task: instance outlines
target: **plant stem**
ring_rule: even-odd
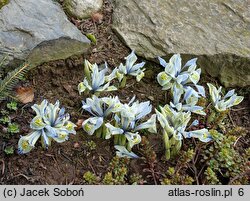
[[[106,139],[106,128],[105,124],[102,124],[102,138],[105,139]]]
[[[96,136],[99,138],[101,138],[102,134],[102,128],[103,124],[101,127],[96,130]]]
[[[165,156],[168,161],[170,158],[170,147],[169,138],[167,133],[163,128],[163,139],[166,151],[165,152]]]
[[[121,145],[124,146],[125,146],[126,142],[126,138],[125,135],[121,135]]]
[[[119,144],[119,135],[114,135],[114,144],[117,145]]]
[[[127,78],[128,77],[124,76],[120,85],[120,88],[124,88],[126,84]]]
[[[209,124],[215,120],[216,116],[216,113],[213,109],[211,113],[208,117],[207,120],[208,124]]]

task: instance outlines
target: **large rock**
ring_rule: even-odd
[[[64,4],[65,6],[66,11],[71,15],[77,18],[82,19],[88,18],[93,14],[101,9],[103,4],[103,0],[65,0]]]
[[[246,86],[250,85],[250,23],[249,0],[242,0],[238,1],[232,0],[209,0],[211,1],[203,0],[142,0],[138,1],[134,0],[114,0],[113,28],[130,48],[135,50],[137,54],[148,59],[153,59],[158,56],[164,56],[168,58],[173,53],[182,53],[186,59],[198,56],[198,62],[203,69],[203,72],[207,72],[213,76],[218,77],[225,86]]]
[[[26,60],[33,66],[46,62],[59,59],[63,59],[75,55],[85,53],[90,45],[90,41],[72,24],[68,21],[66,16],[58,4],[50,0],[41,0],[37,1],[31,0],[11,0],[9,4],[5,5],[0,11],[0,60],[7,55],[7,59],[4,65],[17,65]]]

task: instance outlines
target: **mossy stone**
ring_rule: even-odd
[[[4,6],[8,4],[9,2],[9,0],[0,0],[0,9]]]

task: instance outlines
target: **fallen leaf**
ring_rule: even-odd
[[[100,23],[103,21],[103,14],[99,13],[94,13],[91,17],[93,21],[93,22]]]
[[[67,84],[63,84],[64,89],[70,94],[74,91],[73,90],[72,86]]]
[[[33,102],[34,98],[34,91],[33,87],[20,87],[16,89],[16,96],[19,101],[24,104],[28,103]]]
[[[75,147],[73,148],[79,148],[80,146],[81,145],[77,142],[76,143],[75,142],[73,146]]]

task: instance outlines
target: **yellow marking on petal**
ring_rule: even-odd
[[[73,130],[73,124],[69,123],[66,125],[66,129],[69,130]]]
[[[34,123],[35,123],[36,126],[42,126],[43,124],[42,118],[37,118]]]
[[[64,139],[65,138],[67,134],[65,133],[59,133],[58,136],[59,139]]]
[[[160,76],[161,79],[163,80],[167,80],[168,76],[164,73],[163,72]]]
[[[88,133],[92,128],[92,126],[88,124],[86,124],[85,123],[84,128]]]
[[[29,142],[27,141],[29,140],[25,140],[21,142],[21,146],[23,150],[25,150],[29,148],[30,146]]]

